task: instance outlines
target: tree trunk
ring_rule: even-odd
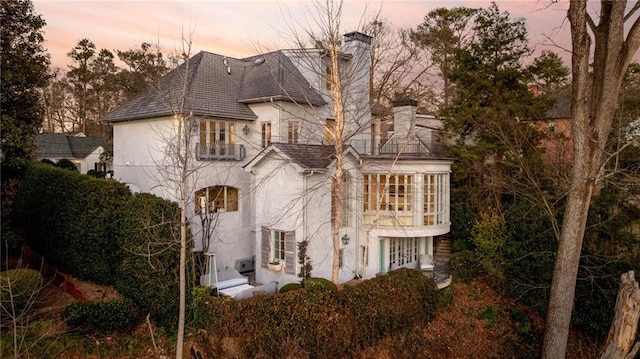
[[[623,274],[622,273],[620,285],[615,307],[615,313],[610,330],[601,355],[600,359],[633,359],[640,349],[640,341],[634,344],[640,316],[640,289],[639,284],[635,279],[633,270]]]
[[[597,26],[587,11],[587,0],[575,0],[570,2],[568,17],[571,25],[572,45],[572,105],[574,152],[571,184],[564,214],[552,279],[541,358],[555,358],[560,359],[565,357],[575,293],[576,280],[588,211],[594,187],[598,182],[601,171],[607,160],[603,151],[610,132],[615,111],[617,107],[622,79],[632,57],[640,45],[640,20],[634,20],[629,29],[625,40],[625,22],[640,6],[637,1],[629,13],[625,15],[626,1],[601,0],[600,17]],[[590,63],[590,53],[594,54]]]

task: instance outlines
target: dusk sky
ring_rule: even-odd
[[[251,1],[189,0],[162,1],[156,0],[131,0],[125,1],[109,0],[93,1],[71,0],[33,0],[36,13],[42,15],[46,21],[45,34],[45,46],[51,55],[52,65],[66,70],[69,60],[67,54],[81,38],[87,38],[94,42],[98,49],[123,50],[137,48],[144,42],[155,44],[159,43],[165,54],[173,52],[180,46],[181,33],[190,33],[193,45],[192,54],[204,50],[233,57],[245,57],[257,53],[259,48],[270,49],[291,47],[282,34],[291,33],[286,29],[292,23],[287,13],[291,13],[299,22],[305,22],[305,8],[309,12],[310,4],[291,0],[255,0]],[[560,0],[554,3],[550,0],[496,1],[500,9],[508,11],[513,18],[524,17],[527,21],[531,47],[538,53],[543,50],[553,50],[561,54],[568,64],[569,56],[560,49],[551,45],[549,38],[566,49],[570,48],[569,26],[566,15],[569,0]],[[488,7],[491,1],[480,0],[464,1],[408,0],[368,1],[346,0],[342,22],[342,33],[355,30],[363,13],[372,14],[381,9],[382,17],[390,21],[395,27],[402,28],[416,27],[430,10],[439,7]]]

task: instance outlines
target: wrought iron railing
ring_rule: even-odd
[[[244,145],[238,144],[226,144],[222,145],[212,144],[204,144],[196,143],[196,159],[206,161],[225,160],[238,161],[243,160],[246,156],[246,151]]]
[[[392,139],[391,140],[378,142],[379,141],[365,140],[353,140],[350,144],[358,153],[368,155],[420,155],[441,156],[444,151],[443,145],[439,143],[429,143],[416,140],[408,140],[402,139],[398,140]]]

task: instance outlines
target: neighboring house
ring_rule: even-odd
[[[331,216],[331,191],[335,152],[328,134],[333,128],[331,89],[326,80],[329,59],[321,48],[300,50],[282,50],[243,59],[236,59],[202,51],[161,79],[158,89],[150,89],[122,105],[101,120],[113,126],[114,140],[113,166],[114,178],[140,189],[174,200],[178,198],[176,186],[166,183],[161,173],[169,161],[165,157],[166,137],[173,127],[178,109],[192,118],[194,172],[192,176],[191,225],[195,240],[195,250],[214,255],[215,281],[229,277],[226,272],[233,269],[251,275],[270,292],[278,285],[299,281],[298,243],[308,239],[313,276],[330,278],[332,261]],[[449,174],[452,161],[441,157],[432,140],[432,128],[426,119],[416,114],[415,101],[400,100],[394,107],[395,129],[383,140],[373,134],[369,94],[371,37],[355,32],[344,35],[340,66],[351,80],[345,90],[347,147],[344,153],[345,180],[343,186],[345,211],[341,219],[340,282],[362,275],[365,262],[367,279],[396,268],[438,264],[433,238],[449,233]],[[182,93],[186,94],[182,108],[177,105]],[[279,262],[278,268],[269,269],[269,262]],[[364,259],[364,247],[368,242],[368,253]]]
[[[68,135],[60,133],[41,133],[37,135],[37,145],[38,143],[37,157],[39,160],[46,159],[56,162],[62,159],[67,159],[73,162],[81,173],[85,174],[90,170],[97,170],[104,171],[108,170],[105,164],[101,163],[100,156],[107,146],[107,142],[105,138],[97,137],[86,137],[84,134]]]

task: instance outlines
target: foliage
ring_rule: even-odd
[[[179,218],[180,210],[176,204],[147,193],[137,193],[132,196],[126,208],[128,215],[122,225],[127,231],[127,235],[116,239],[117,246],[129,253],[117,264],[115,285],[119,292],[126,297],[131,299],[139,306],[150,312],[152,317],[161,326],[173,328],[177,322],[179,299],[178,290],[179,252]],[[189,285],[187,291],[191,292]]]
[[[0,301],[3,321],[8,320],[16,319],[35,302],[39,294],[43,284],[43,280],[42,276],[38,271],[30,269],[17,269],[0,272]]]
[[[19,257],[22,247],[26,242],[22,232],[10,227],[3,224],[2,229],[2,235],[0,239],[1,247],[3,251],[6,251],[3,256],[2,261],[4,264],[5,256],[12,257]]]
[[[104,179],[106,175],[106,173],[102,171],[93,170],[89,170],[88,172],[87,170],[87,175],[95,178],[99,178]]]
[[[42,29],[45,25],[44,19],[39,15],[35,13],[31,0],[0,1],[0,17],[2,21],[0,37],[0,46],[2,53],[0,60],[0,84],[0,107],[2,111],[2,118],[0,122],[0,131],[2,135],[0,149],[7,165],[17,168],[24,167],[34,155],[36,147],[36,137],[43,118],[43,108],[40,101],[40,92],[47,84],[49,80],[48,72],[49,60],[49,55],[43,47],[44,38]]]
[[[77,171],[78,169],[77,167],[71,160],[67,159],[60,159],[56,164],[57,167],[60,168],[67,170]]]
[[[257,296],[241,301],[234,301],[227,298],[213,298],[200,304],[197,310],[207,315],[208,319],[204,321],[208,337],[202,339],[210,343],[221,343],[224,337],[232,337],[237,339],[245,357],[268,356],[282,356],[293,348],[312,357],[344,357],[364,347],[375,343],[388,334],[411,329],[414,325],[432,319],[439,302],[435,284],[416,270],[401,269],[339,291],[295,290],[273,296]],[[221,356],[220,346],[208,344],[206,348],[210,357]]]
[[[28,244],[61,270],[82,279],[89,280],[99,284],[112,285],[122,294],[146,312],[161,326],[175,326],[179,298],[177,273],[179,265],[179,246],[176,241],[179,230],[179,210],[176,204],[150,194],[132,194],[126,186],[117,182],[97,179],[39,163],[34,163],[29,166],[15,200],[13,218],[25,231]]]
[[[140,317],[137,311],[137,307],[129,300],[122,300],[118,299],[104,302],[76,302],[69,305],[63,311],[62,318],[69,328],[86,332],[108,333],[114,331],[127,332],[133,329],[140,321]]]
[[[468,282],[477,277],[481,271],[481,267],[475,252],[474,250],[466,250],[454,253],[453,253],[450,260],[451,270],[452,277],[456,280],[459,280],[463,282]]]
[[[333,290],[333,291],[337,290],[337,285],[330,281],[324,278],[314,277],[310,278],[306,278],[302,280],[302,287],[306,289],[315,290]]]
[[[541,55],[534,59],[533,63],[526,68],[535,82],[542,86],[543,90],[550,92],[556,92],[561,87],[567,83],[569,74],[569,68],[565,66],[563,60],[556,53],[549,51],[542,51]]]
[[[300,283],[288,283],[280,288],[279,293],[284,293],[295,290],[302,289],[303,287],[304,286]]]
[[[312,265],[309,257],[307,254],[308,242],[309,241],[305,240],[298,243],[298,262],[300,265],[300,271],[298,277],[305,279],[311,278]]]
[[[47,158],[40,160],[41,163],[55,166],[56,164],[56,163],[49,159],[45,159]]]
[[[504,269],[504,260],[506,256],[508,237],[506,230],[506,226],[503,218],[494,212],[490,212],[481,214],[480,218],[475,224],[472,233],[473,242],[476,246],[476,253],[478,262],[487,274],[501,282],[504,278],[505,274]]]
[[[43,93],[47,111],[46,131],[51,132],[81,131],[88,135],[97,136],[111,136],[111,128],[100,124],[98,119],[124,101],[133,97],[158,80],[168,69],[167,63],[160,52],[147,43],[143,43],[140,49],[133,49],[125,51],[116,50],[118,59],[127,66],[123,67],[117,66],[113,52],[106,49],[98,49],[90,39],[83,38],[68,53],[71,63],[68,73],[54,73],[56,78]],[[106,148],[100,162],[109,163],[112,156],[111,148]]]

